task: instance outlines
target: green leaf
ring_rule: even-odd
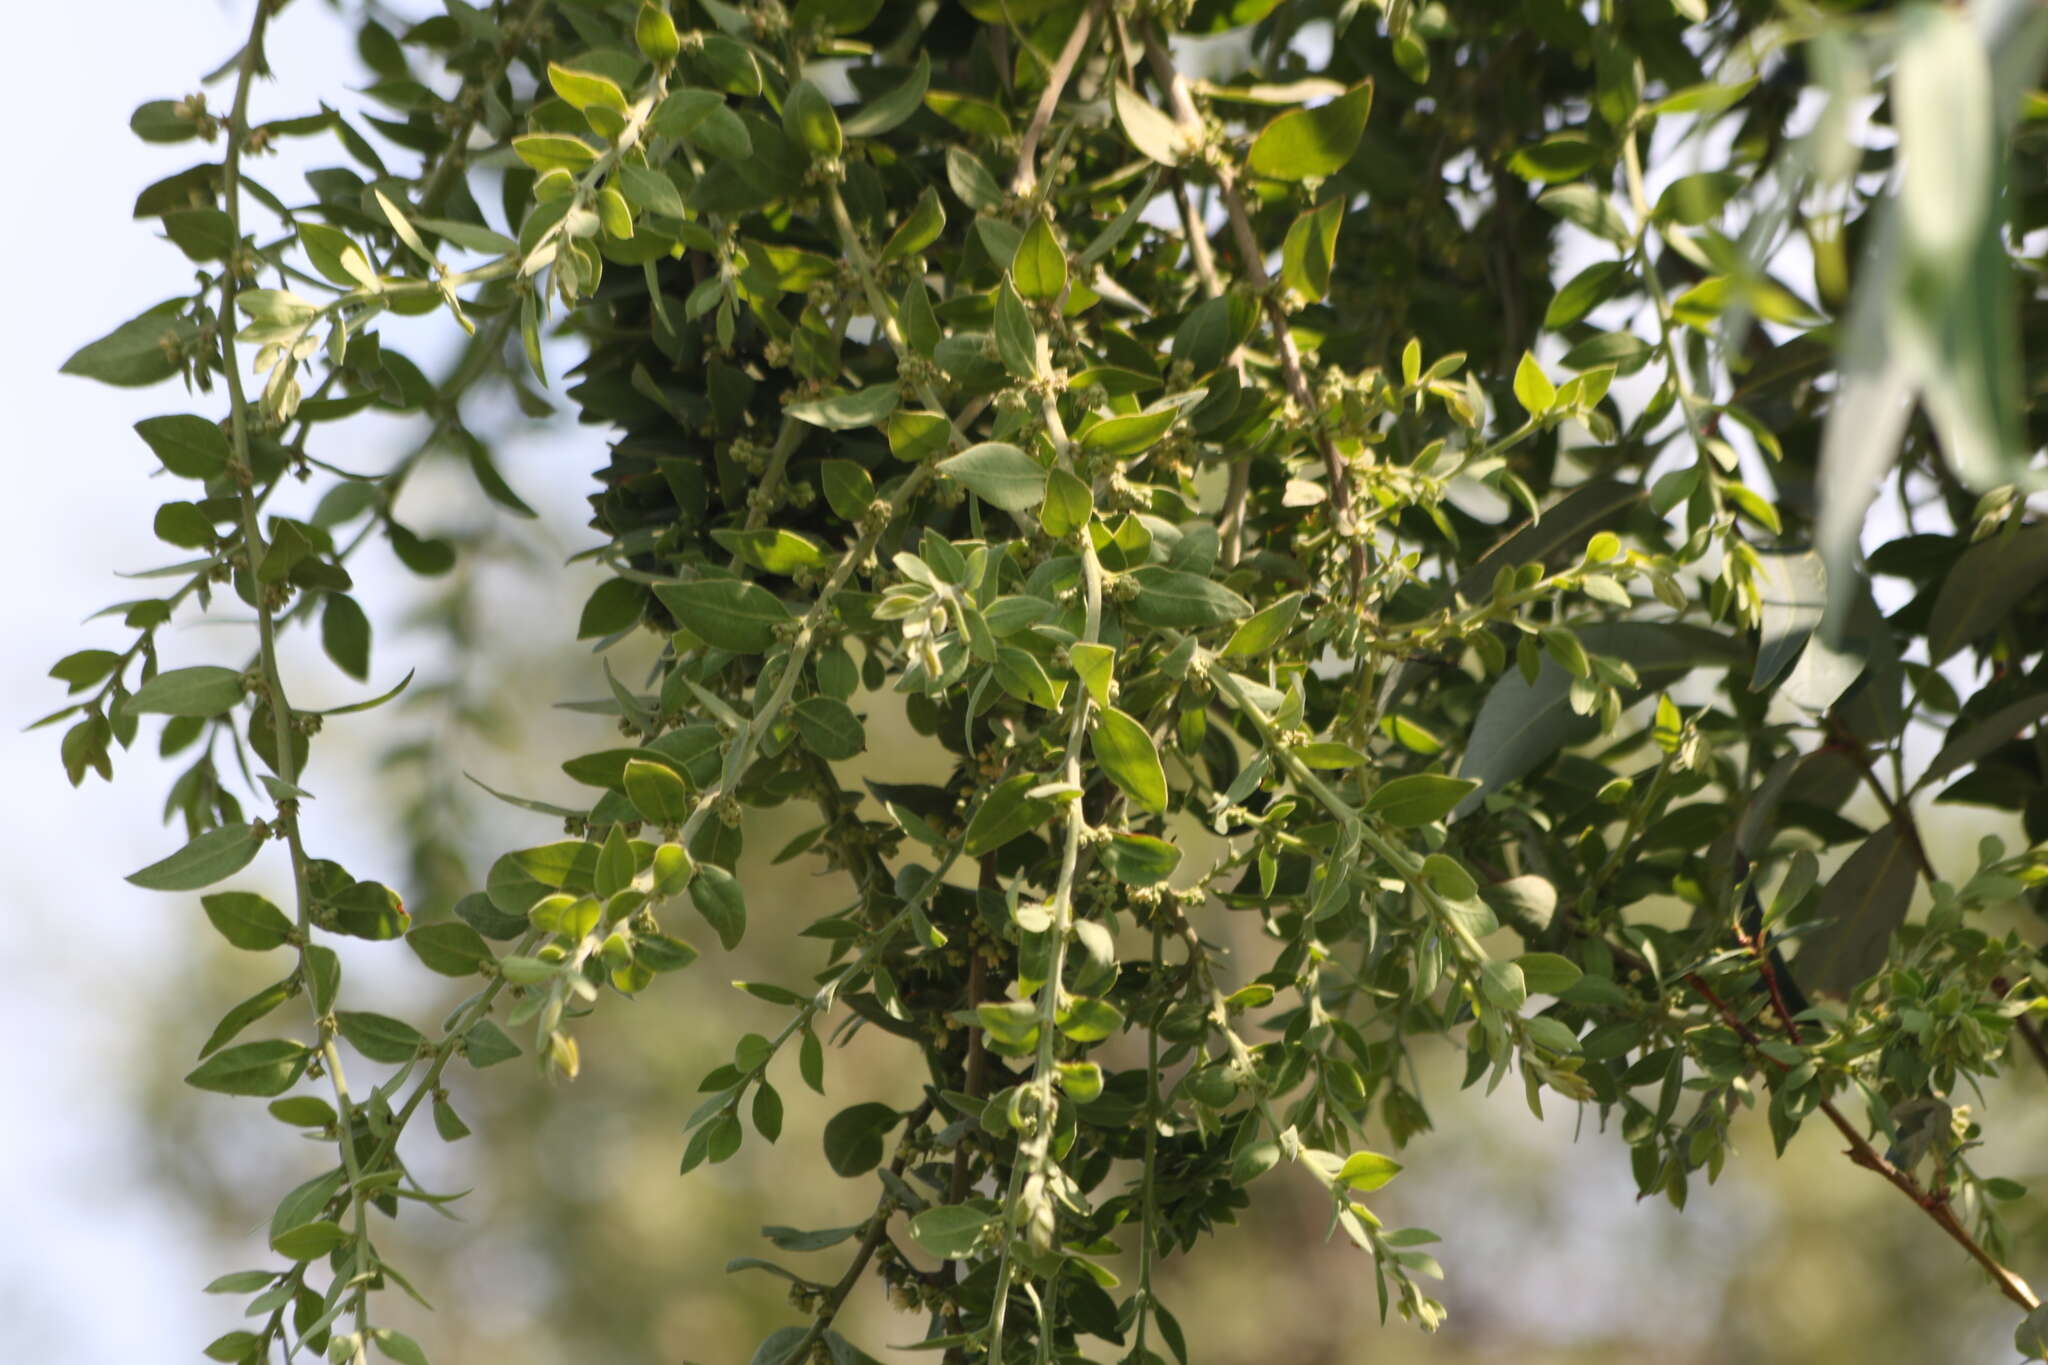
[[[1514,375],[1513,386],[1515,396],[1531,417],[1542,417],[1556,405],[1557,389],[1545,374],[1531,353],[1525,352]]]
[[[993,788],[980,804],[965,830],[963,852],[970,857],[979,857],[1043,825],[1053,812],[1053,804],[1042,799],[1027,797],[1026,793],[1041,784],[1038,776],[1026,773],[1008,778]]]
[[[1092,492],[1084,481],[1066,470],[1056,468],[1048,473],[1044,502],[1040,511],[1041,525],[1048,535],[1058,539],[1066,539],[1085,527],[1094,510]]]
[[[1149,103],[1131,87],[1119,80],[1113,86],[1113,104],[1116,115],[1133,147],[1147,158],[1166,166],[1177,166],[1187,150],[1186,138],[1172,118]]]
[[[180,477],[209,480],[223,473],[231,454],[228,439],[216,423],[198,416],[181,414],[148,418],[134,424],[134,428],[169,471]]]
[[[992,505],[1006,511],[1023,512],[1039,504],[1046,494],[1047,470],[1018,447],[1000,442],[983,442],[938,462],[937,468]]]
[[[1162,763],[1150,735],[1138,721],[1114,707],[1104,707],[1097,713],[1091,735],[1091,750],[1102,771],[1141,807],[1155,814],[1165,813],[1167,789]]]
[[[1387,824],[1402,828],[1422,826],[1444,818],[1478,785],[1476,781],[1429,773],[1394,778],[1376,789],[1363,808],[1365,813],[1375,815]]]
[[[160,673],[141,686],[125,703],[126,709],[134,713],[153,713],[204,719],[224,713],[239,703],[243,695],[243,677],[239,671],[219,666],[195,666]]]
[[[1276,647],[1295,626],[1305,595],[1296,591],[1276,600],[1242,623],[1232,635],[1221,652],[1224,657],[1247,657],[1262,654]]]
[[[366,1058],[376,1062],[397,1064],[409,1061],[419,1054],[427,1041],[419,1031],[401,1020],[377,1013],[342,1011],[336,1014],[336,1024],[341,1036]]]
[[[1607,151],[1584,132],[1566,131],[1554,134],[1540,142],[1519,149],[1508,160],[1509,169],[1525,180],[1546,184],[1574,180],[1605,160]]]
[[[943,1260],[965,1259],[971,1255],[987,1230],[995,1224],[997,1215],[964,1205],[940,1205],[923,1210],[910,1220],[908,1227],[912,1240],[928,1254]]]
[[[1995,629],[2018,602],[2048,578],[2048,525],[2033,525],[1994,535],[1969,546],[1950,568],[1935,599],[1927,636],[1930,661],[1938,664],[1971,642]]]
[[[684,628],[713,647],[741,654],[761,654],[777,643],[779,627],[794,619],[779,599],[759,585],[735,579],[705,578],[682,583],[654,585],[656,595]]]
[[[211,1055],[238,1035],[251,1024],[268,1015],[293,995],[292,982],[288,979],[266,987],[229,1009],[200,1048],[198,1055],[202,1060]]]
[[[369,621],[361,606],[348,594],[330,591],[325,598],[321,619],[322,646],[329,658],[347,675],[359,681],[368,681],[372,633]]]
[[[574,173],[585,170],[595,162],[598,154],[589,144],[576,137],[557,133],[529,133],[512,138],[513,150],[522,162],[537,172],[559,169]]]
[[[1712,221],[1731,198],[1746,186],[1745,178],[1731,172],[1704,172],[1682,177],[1674,181],[1660,194],[1655,210],[1655,217],[1689,227],[1697,227]]]
[[[198,328],[191,320],[177,315],[186,305],[186,300],[178,299],[161,304],[122,325],[109,334],[80,348],[65,361],[60,371],[120,387],[142,387],[159,382],[180,372],[179,356],[197,340]]]
[[[280,1094],[294,1084],[304,1069],[311,1054],[302,1044],[287,1040],[266,1040],[235,1046],[214,1054],[184,1078],[186,1083],[198,1089],[231,1095],[269,1097]]]
[[[1139,585],[1137,594],[1120,605],[1125,616],[1142,625],[1174,629],[1199,629],[1236,623],[1251,614],[1250,604],[1237,594],[1204,576],[1149,564],[1127,575]]]
[[[253,859],[264,841],[248,823],[235,823],[202,833],[175,853],[124,878],[131,884],[149,890],[180,892],[200,890],[238,872]]]
[[[202,898],[204,912],[217,931],[233,946],[250,951],[265,951],[282,946],[289,941],[295,930],[293,922],[278,908],[262,896],[251,893],[231,892],[209,895]]]
[[[1586,267],[1560,288],[1547,309],[1543,326],[1550,330],[1560,330],[1580,320],[1626,285],[1634,282],[1623,261],[1601,261]]]
[[[1110,417],[1091,425],[1078,436],[1078,443],[1083,450],[1117,458],[1127,458],[1147,450],[1169,431],[1180,417],[1182,409],[1179,404],[1171,404],[1132,414]]]
[[[1124,1015],[1107,1000],[1089,998],[1075,998],[1058,1015],[1057,1026],[1061,1034],[1075,1042],[1094,1043],[1108,1039],[1124,1027]]]
[[[629,758],[624,766],[623,779],[626,794],[640,814],[652,824],[667,827],[679,826],[687,817],[691,806],[688,786],[667,764]]]
[[[1247,168],[1256,176],[1289,181],[1327,178],[1349,161],[1357,147],[1372,104],[1373,82],[1367,81],[1319,107],[1288,111],[1272,119],[1257,137],[1247,157]]]
[[[571,69],[550,61],[547,70],[549,82],[557,96],[579,111],[600,107],[623,115],[627,110],[626,98],[619,85],[609,77],[596,72]]]
[[[2048,691],[2012,703],[1972,724],[1959,727],[1932,760],[1915,786],[1921,786],[1985,756],[2048,714]]]
[[[1024,299],[1047,303],[1058,298],[1067,285],[1067,260],[1049,221],[1044,216],[1037,216],[1026,230],[1011,263],[1011,274],[1017,290]]]
[[[1363,1193],[1369,1193],[1385,1186],[1403,1169],[1402,1164],[1386,1156],[1368,1151],[1361,1151],[1349,1155],[1337,1173],[1337,1180],[1351,1189]]]
[[[799,80],[789,91],[784,100],[782,111],[783,128],[793,141],[808,151],[813,158],[837,158],[843,149],[844,135],[831,103],[818,87],[807,80]]]
[[[1168,841],[1149,835],[1114,831],[1108,844],[1102,846],[1098,854],[1104,867],[1119,881],[1132,886],[1150,886],[1166,880],[1178,866],[1182,857],[1182,850]]]
[[[436,973],[451,977],[461,977],[474,974],[496,960],[487,942],[475,928],[459,920],[447,920],[416,927],[405,935],[406,941],[423,965]]]
[[[431,1365],[429,1358],[415,1340],[394,1328],[373,1328],[370,1334],[383,1355],[401,1365]],[[643,4],[643,14],[653,6]],[[437,1122],[440,1110],[437,1106]],[[466,1128],[461,1135],[466,1135]]]
[[[915,68],[906,80],[869,102],[843,122],[843,133],[849,137],[873,137],[893,130],[915,114],[922,106],[929,86],[931,63],[929,52],[920,47]]]
[[[773,528],[741,529],[717,528],[712,533],[714,539],[744,562],[767,573],[789,576],[802,569],[828,568],[834,560],[823,544],[813,537],[789,530]]]
[[[472,1026],[463,1036],[463,1053],[474,1068],[481,1069],[521,1056],[521,1050],[493,1020],[485,1019]]]
[[[1758,547],[1759,645],[1750,690],[1765,691],[1793,664],[1820,623],[1828,600],[1826,571],[1819,555],[1811,551]]]
[[[916,410],[900,410],[889,418],[887,433],[892,453],[905,463],[920,463],[944,451],[948,446],[951,435],[951,425],[942,415]]]
[[[1525,954],[1516,959],[1529,993],[1556,996],[1562,994],[1583,976],[1582,970],[1569,959],[1554,953],[1538,952]]]
[[[1605,195],[1586,183],[1555,186],[1537,197],[1539,206],[1590,233],[1619,245],[1630,242],[1631,231],[1619,212]]]
[[[703,863],[698,866],[688,888],[692,903],[716,932],[723,947],[729,951],[738,946],[745,932],[747,911],[744,894],[738,881],[729,871],[715,864]]]
[[[271,1238],[271,1248],[289,1260],[296,1262],[308,1261],[326,1256],[350,1240],[350,1234],[333,1221],[315,1221],[284,1230]]]
[[[1816,914],[1820,927],[1805,938],[1793,963],[1794,977],[1808,991],[1846,995],[1885,965],[1893,936],[1904,922],[1912,898],[1917,870],[1912,839],[1889,821],[1869,836],[1829,879],[1821,892]]]
[[[876,498],[876,490],[873,478],[865,468],[851,460],[831,459],[822,462],[819,471],[828,505],[837,517],[856,524],[867,514]]]
[[[1328,291],[1338,237],[1346,206],[1345,197],[1337,196],[1297,217],[1287,232],[1282,249],[1281,276],[1283,285],[1307,301],[1321,301]]]
[[[792,719],[805,745],[822,758],[835,761],[853,759],[866,748],[866,734],[860,720],[846,703],[830,697],[814,696],[799,702],[791,709]]]
[[[865,1102],[842,1110],[826,1123],[823,1133],[823,1146],[828,1163],[836,1174],[848,1178],[857,1177],[879,1166],[882,1159],[885,1135],[899,1123],[902,1117],[897,1110],[878,1102]]]
[[[900,405],[900,388],[895,382],[868,386],[858,390],[835,392],[787,405],[785,412],[801,421],[830,430],[847,430],[882,424]]]

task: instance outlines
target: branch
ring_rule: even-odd
[[[1019,143],[1011,190],[1016,196],[1027,197],[1034,193],[1036,182],[1035,159],[1037,146],[1057,107],[1066,85],[1091,35],[1097,16],[1097,4],[1091,4],[1084,9],[1047,74],[1047,82],[1031,119]]]
[[[2041,1300],[2022,1279],[1998,1261],[1958,1221],[1945,1195],[1925,1189],[1910,1173],[1883,1157],[1830,1099],[1820,1099],[1818,1106],[1849,1144],[1846,1154],[1854,1163],[1880,1175],[1909,1198],[1982,1267],[2005,1296],[2030,1313],[2041,1306]],[[1759,1056],[1782,1072],[1790,1067],[1761,1050],[1762,1040],[1696,972],[1687,972],[1684,979]]]
[[[1264,266],[1264,255],[1237,188],[1235,169],[1221,160],[1213,167],[1219,198],[1226,210],[1245,276],[1259,296],[1290,393],[1308,419],[1328,476],[1335,533],[1350,543],[1351,586],[1355,603],[1366,574],[1366,549],[1353,516],[1348,464],[1325,428],[1320,407],[1308,382],[1286,318]],[[1191,140],[1201,138],[1205,128],[1184,78],[1179,74],[1157,29],[1148,24],[1144,37],[1145,56],[1158,82],[1165,89],[1174,119]]]

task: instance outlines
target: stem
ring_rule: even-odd
[[[1011,192],[1020,197],[1029,197],[1034,193],[1036,180],[1035,159],[1037,146],[1057,107],[1065,87],[1092,33],[1098,8],[1091,4],[1084,9],[1047,74],[1047,82],[1018,146],[1016,166],[1011,185]]]
[[[1031,1132],[1021,1141],[1009,1183],[1004,1206],[1013,1220],[1029,1181],[1040,1178],[1049,1160],[1057,1103],[1055,1091],[1057,1023],[1079,855],[1086,824],[1082,798],[1078,794],[1067,802],[1065,838],[1060,868],[1051,903],[1051,961],[1038,998],[1038,1049],[1031,1083],[1039,1101]],[[1085,613],[1082,641],[1095,644],[1101,635],[1103,574],[1093,543],[1085,528],[1077,536],[1081,554]],[[1016,1233],[1013,1226],[1004,1238],[993,1299],[989,1365],[1002,1365],[1009,1290],[1017,1266],[1012,1252]],[[1082,758],[1092,703],[1087,688],[1077,686],[1064,763],[1064,780],[1078,789],[1083,783]],[[1072,473],[1072,446],[1053,396],[1042,399],[1040,413],[1061,465]],[[1041,1343],[1049,1339],[1051,1321],[1041,1316]],[[1057,1218],[1051,1193],[1041,1190],[1052,1220]]]
[[[287,785],[296,785],[291,710],[276,655],[274,608],[256,573],[266,554],[250,462],[250,417],[233,330],[239,283],[232,262],[221,275],[220,339],[222,366],[230,404],[230,436],[247,571],[255,588],[261,682],[272,721],[277,776]],[[354,1291],[354,1311],[359,1332],[367,1329],[367,1276],[362,1275],[362,1259],[368,1252],[366,1202],[358,1192],[363,1176],[354,1143],[354,1111],[334,1040],[335,1022],[324,1010],[316,1019],[320,1051],[335,1095],[340,1147],[354,1209],[353,1265],[360,1279]],[[223,198],[234,241],[241,238],[240,184],[249,97],[262,60],[264,38],[275,7],[271,0],[260,0],[241,56],[234,99],[227,121],[223,173]],[[282,830],[292,865],[299,974],[313,999],[310,949],[312,938],[310,881],[295,799],[280,799],[275,804],[277,827]]]

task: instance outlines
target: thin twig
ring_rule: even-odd
[[[1944,1195],[1926,1189],[1907,1171],[1883,1157],[1830,1099],[1820,1099],[1818,1106],[1849,1144],[1846,1154],[1854,1163],[1878,1174],[1907,1196],[1986,1271],[2003,1295],[2031,1313],[2042,1303],[2025,1281],[1999,1262],[1962,1226]],[[1785,1063],[1760,1050],[1763,1041],[1697,973],[1687,972],[1684,979],[1759,1056],[1782,1072],[1790,1069]]]
[[[1035,164],[1037,146],[1057,107],[1066,85],[1091,35],[1096,20],[1097,6],[1092,4],[1083,10],[1048,73],[1046,85],[1018,146],[1016,165],[1011,184],[1012,193],[1020,197],[1027,197],[1034,193],[1037,178]]]

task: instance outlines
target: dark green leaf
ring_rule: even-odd
[[[251,825],[239,822],[202,833],[175,853],[128,876],[128,882],[144,889],[176,892],[200,890],[238,872],[255,857],[263,842]]]
[[[794,619],[779,599],[759,585],[735,579],[709,578],[680,583],[655,585],[655,593],[685,629],[714,647],[736,653],[759,654],[776,644],[778,628]]]
[[[297,1080],[311,1054],[303,1045],[287,1040],[266,1040],[236,1046],[214,1054],[184,1078],[186,1083],[199,1089],[233,1095],[268,1097],[279,1095]]]

